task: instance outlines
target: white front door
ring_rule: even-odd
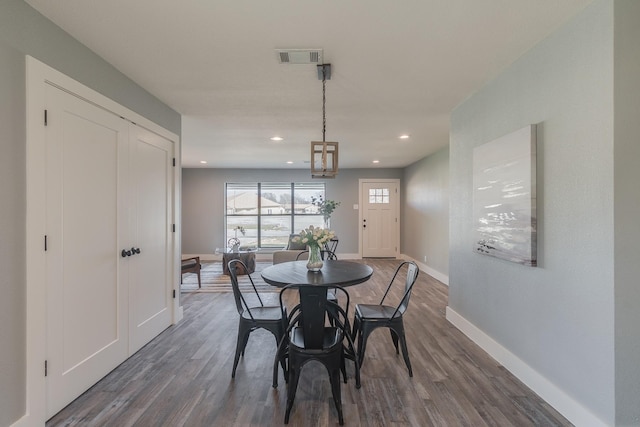
[[[173,144],[168,140],[135,125],[130,124],[130,182],[131,196],[130,209],[132,233],[129,238],[129,244],[133,250],[130,257],[129,306],[131,355],[170,325],[172,319],[171,250],[173,234],[171,230],[172,210],[172,170]]]
[[[361,215],[360,216],[361,226],[360,230],[362,253],[362,257],[397,257],[399,253],[399,180],[393,179],[391,180],[360,180]]]
[[[128,327],[127,312],[120,308],[126,307],[128,263],[116,255],[125,242],[126,232],[128,191],[124,184],[126,171],[118,165],[127,157],[128,123],[121,118],[52,86],[46,85],[48,123],[46,127],[46,285],[47,311],[47,417],[52,416],[114,368],[128,356]]]

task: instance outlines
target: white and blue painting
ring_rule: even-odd
[[[473,154],[473,188],[474,252],[507,260],[529,266],[537,266],[536,211],[536,125],[530,125],[475,148]]]

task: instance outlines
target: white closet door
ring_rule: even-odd
[[[169,326],[172,318],[171,253],[172,237],[172,171],[173,143],[153,133],[132,124],[130,128],[130,187],[132,191],[131,210],[131,226],[133,230],[130,241],[133,248],[140,249],[140,253],[130,256],[129,304],[130,322],[130,350],[132,354]]]
[[[117,256],[126,240],[127,226],[127,205],[126,169],[119,166],[127,156],[128,136],[128,123],[120,118],[50,85],[46,85],[48,120],[46,131],[46,223],[47,360],[48,365],[47,388],[47,415],[52,416],[96,382],[125,359],[128,352],[128,323],[126,307],[127,295],[128,260]]]

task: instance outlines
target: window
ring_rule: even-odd
[[[240,239],[241,247],[248,248],[280,249],[286,246],[290,234],[295,233],[311,225],[322,226],[323,222],[323,217],[317,213],[317,207],[312,204],[311,197],[325,196],[325,183],[227,183],[225,191],[226,208],[226,228],[225,242],[234,237]]]
[[[386,204],[390,203],[389,196],[389,189],[385,188],[378,189],[369,189],[369,204]]]

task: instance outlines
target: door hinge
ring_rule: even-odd
[[[48,112],[45,108],[44,113],[44,126],[47,126],[48,122]]]
[[[173,167],[177,166],[176,165],[176,160],[174,156],[173,161]]]
[[[44,362],[44,376],[46,377],[48,374],[48,362],[46,359]]]
[[[172,293],[172,296],[175,300],[176,296],[176,290],[174,289]]]
[[[172,232],[174,232],[175,234],[176,228],[175,224],[172,224]]]
[[[47,251],[47,246],[48,248],[47,241],[47,235],[45,235],[44,238],[44,251]]]

